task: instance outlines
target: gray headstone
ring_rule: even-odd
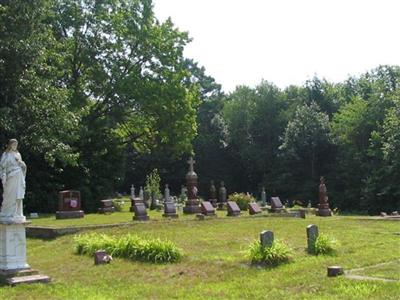
[[[311,250],[314,248],[314,244],[319,234],[318,227],[315,225],[311,225],[313,224],[306,226],[307,236],[307,241],[308,249]]]
[[[274,233],[271,231],[265,231],[267,230],[260,232],[260,242],[262,246],[268,248],[272,246],[274,241]]]

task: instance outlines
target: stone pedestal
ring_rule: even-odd
[[[5,283],[12,286],[25,283],[35,283],[40,282],[45,283],[50,282],[50,277],[43,275],[39,275],[37,270],[32,270],[27,262],[26,253],[26,237],[25,226],[31,223],[29,222],[11,222],[0,218],[0,280]]]
[[[183,206],[183,212],[186,214],[196,214],[201,212],[201,207],[199,206],[200,202],[198,199],[190,199],[186,201],[185,206],[184,208]]]
[[[5,223],[4,221],[0,221],[0,271],[9,270],[18,270],[29,269],[30,267],[27,262],[26,257],[26,243],[25,226],[31,222],[15,223]]]
[[[316,215],[319,216],[325,217],[328,216],[332,216],[332,212],[330,208],[329,209],[329,204],[318,204],[318,210],[316,211]]]

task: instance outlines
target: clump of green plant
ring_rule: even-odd
[[[145,191],[146,192],[148,193],[151,198],[150,209],[152,210],[156,209],[156,199],[161,199],[161,195],[160,188],[161,179],[157,169],[153,169],[151,173],[146,176]]]
[[[261,241],[255,240],[250,246],[248,252],[248,256],[250,259],[252,264],[259,264],[269,266],[276,266],[285,263],[289,262],[291,259],[292,252],[288,246],[281,242],[277,240],[274,241],[271,247],[263,247],[260,242]]]
[[[125,201],[118,199],[114,199],[113,201],[113,205],[115,209],[116,212],[120,212],[123,211],[123,206],[124,208]]]
[[[324,234],[319,234],[318,236],[311,245],[307,249],[310,254],[319,255],[327,255],[334,254],[335,252],[335,246],[337,246],[338,242],[334,239]]]
[[[247,210],[249,203],[255,202],[255,198],[252,196],[247,194],[241,193],[234,193],[230,195],[229,194],[228,200],[236,202],[241,210]]]
[[[182,256],[181,250],[174,245],[171,241],[156,239],[145,239],[135,235],[130,235],[130,234],[119,237],[108,236],[108,235],[94,233],[96,234],[90,234],[78,235],[74,237],[75,252],[78,254],[94,255],[95,252],[99,250],[106,250],[111,256],[116,257],[126,258],[134,260],[157,263],[176,262],[180,260]]]

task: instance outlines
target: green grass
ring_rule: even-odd
[[[85,254],[90,256],[94,256],[95,252],[99,250],[104,250],[114,257],[128,258],[127,259],[157,263],[176,262],[181,258],[182,254],[180,250],[172,242],[159,239],[147,239],[134,235],[129,234],[117,237],[103,234],[93,233],[91,234],[84,234],[75,236],[74,240],[75,244],[75,252],[78,254]]]
[[[291,250],[283,243],[277,240],[274,240],[271,247],[262,247],[260,240],[256,240],[249,246],[248,256],[252,264],[264,266],[277,266],[281,264],[289,262],[291,257]]]
[[[214,299],[390,299],[398,299],[400,287],[399,282],[357,281],[343,277],[332,278],[326,277],[326,267],[332,265],[340,265],[346,270],[358,268],[396,260],[399,256],[400,242],[397,233],[400,223],[396,221],[382,221],[356,217],[340,217],[320,218],[308,215],[307,219],[283,218],[251,218],[247,217],[231,218],[224,217],[205,221],[186,221],[180,216],[179,220],[161,222],[157,221],[137,224],[131,227],[112,228],[93,230],[96,232],[118,237],[131,233],[147,238],[157,238],[168,239],[183,250],[184,255],[179,263],[158,265],[115,258],[111,264],[95,266],[92,257],[82,256],[74,254],[73,235],[68,235],[52,240],[28,239],[28,261],[31,266],[52,277],[53,283],[46,285],[29,285],[13,287],[0,287],[0,299]],[[293,262],[273,268],[253,268],[246,254],[249,244],[259,237],[259,233],[264,230],[273,230],[276,239],[284,241],[293,251]],[[335,256],[314,256],[306,253],[306,227],[309,223],[317,225],[320,231],[337,238],[340,243]]]
[[[375,266],[370,266],[362,270],[353,273],[353,274],[371,277],[381,278],[385,279],[398,280],[400,281],[400,260],[398,260],[387,264]]]

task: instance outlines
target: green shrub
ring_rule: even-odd
[[[149,194],[150,195],[155,195],[153,196],[157,199],[160,199],[162,195],[161,196],[160,187],[161,179],[159,174],[158,169],[153,169],[151,173],[146,176],[145,188],[144,188]]]
[[[252,202],[255,202],[255,198],[250,195],[249,195],[242,193],[234,193],[230,195],[229,196],[229,201],[233,201],[236,202],[241,210],[247,210],[248,208],[248,204]]]
[[[113,205],[115,209],[116,212],[120,212],[123,211],[124,206],[125,202],[125,201],[117,199],[114,199],[113,201]]]
[[[335,246],[337,245],[337,241],[332,238],[328,236],[323,234],[319,234],[319,235],[311,246],[312,247],[308,248],[308,252],[311,254],[319,255],[330,254],[334,254],[335,250]]]
[[[252,264],[260,264],[270,266],[276,266],[280,264],[290,262],[292,252],[286,245],[279,241],[275,240],[271,247],[262,247],[262,246],[259,240],[255,240],[250,246],[248,252],[248,256],[250,259]]]
[[[135,235],[130,235],[130,234],[119,237],[113,237],[103,234],[86,234],[84,235],[78,235],[74,237],[75,247],[75,252],[78,254],[94,255],[95,252],[99,250],[106,250],[111,255],[115,257],[127,258],[129,259],[157,263],[174,262],[179,261],[182,256],[181,251],[171,241],[163,241],[159,239],[145,239]]]

